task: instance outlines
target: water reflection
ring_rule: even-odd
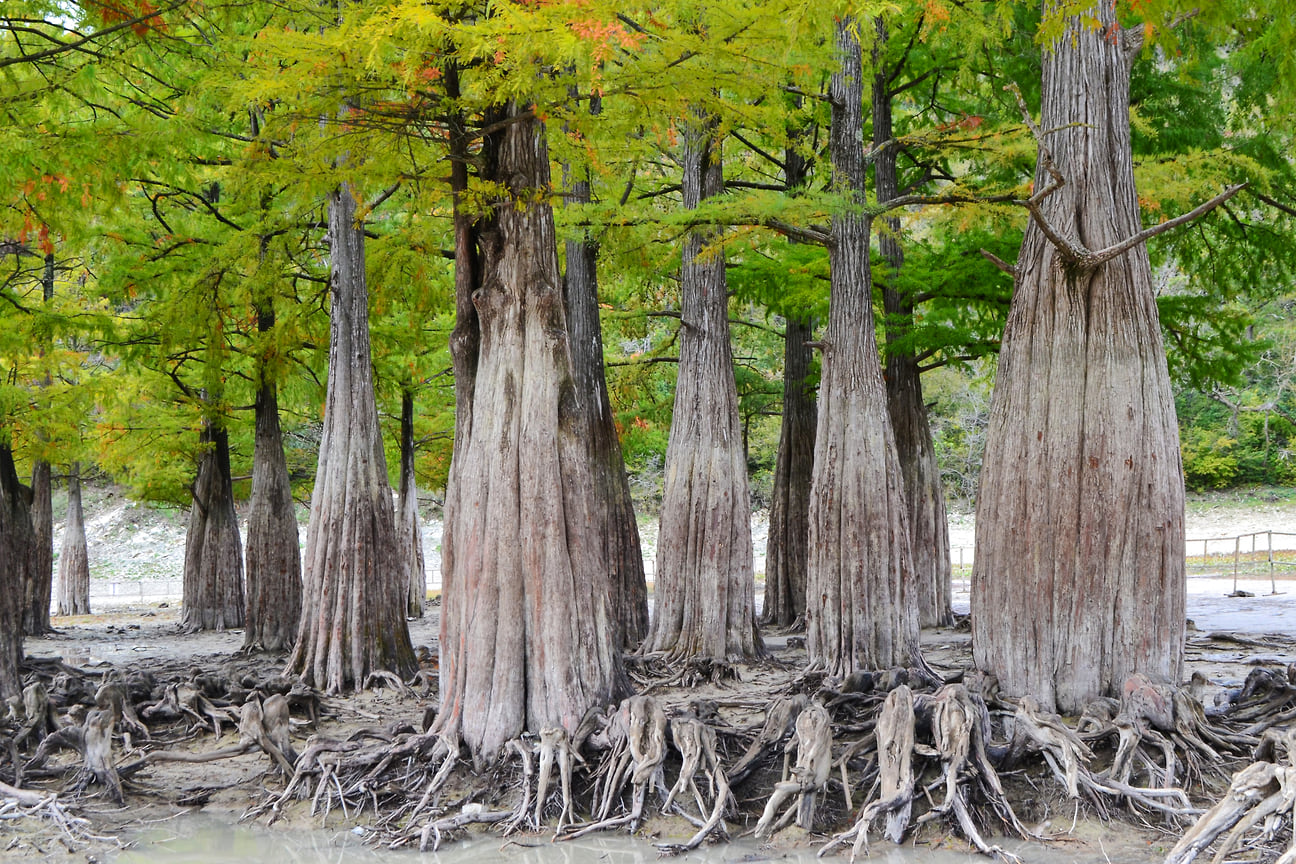
[[[187,814],[141,834],[132,848],[109,858],[112,864],[415,864],[481,864],[488,861],[510,864],[656,864],[661,860],[658,849],[646,841],[621,835],[603,836],[553,844],[544,837],[530,836],[509,840],[488,836],[446,844],[439,853],[420,854],[415,850],[375,849],[366,844],[363,836],[336,830],[291,831],[235,824],[234,818],[205,814]],[[1145,844],[1127,842],[1087,848],[1014,844],[1011,848],[1028,864],[1104,864],[1116,860],[1128,863],[1161,861]],[[762,847],[749,840],[707,847],[671,860],[696,864],[759,864],[764,861],[791,864],[818,864],[822,861],[846,864],[850,852],[817,860],[813,850]],[[966,864],[991,860],[972,853],[894,846],[880,841],[869,848],[869,864]]]

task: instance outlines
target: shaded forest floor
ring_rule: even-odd
[[[153,605],[118,608],[109,614],[56,619],[57,635],[26,642],[32,668],[81,673],[93,684],[115,668],[146,702],[174,682],[194,682],[218,704],[232,691],[273,680],[282,670],[283,657],[238,655],[242,632],[184,634],[178,628],[178,607]],[[253,751],[201,764],[172,761],[153,762],[124,778],[125,803],[114,803],[95,782],[76,795],[75,813],[90,818],[90,824],[70,833],[51,823],[0,821],[0,847],[7,855],[83,861],[105,856],[116,844],[109,837],[128,839],[177,813],[199,811],[233,821],[276,798],[289,782],[261,752]],[[1039,761],[1003,775],[1021,820],[1051,843],[1016,845],[1025,861],[1161,861],[1185,828],[1130,808],[1101,809],[1070,800]],[[798,637],[766,633],[772,660],[734,668],[737,677],[713,681],[697,676],[671,682],[661,677],[647,686],[669,717],[683,716],[706,704],[716,730],[719,762],[732,766],[759,730],[775,695],[793,690],[805,659]],[[299,753],[315,734],[334,741],[389,739],[421,728],[427,711],[436,707],[436,693],[427,686],[395,689],[394,685],[320,702],[318,723],[311,723],[303,711],[293,710],[291,737]],[[1288,632],[1269,635],[1190,631],[1187,658],[1196,696],[1209,707],[1220,693],[1240,689],[1257,668],[1284,672],[1296,659],[1295,620],[1287,619]],[[118,766],[128,765],[154,749],[201,755],[233,747],[240,737],[234,714],[218,734],[199,716],[157,726],[150,722],[151,739],[117,740],[113,757]],[[264,811],[257,821],[291,829],[357,827],[371,833],[382,821],[362,795],[344,808],[321,783],[314,796]],[[512,807],[521,790],[518,776],[496,769],[479,778],[462,765],[439,796],[448,813],[469,799],[487,807]],[[783,770],[780,749],[761,759],[755,771],[732,789],[738,810],[725,818],[732,836],[751,831]],[[970,636],[956,628],[924,633],[927,661],[946,678],[970,667]],[[816,832],[847,829],[853,818],[835,774],[817,804]],[[76,753],[63,752],[23,779],[33,788],[64,788],[79,780],[69,769],[81,763]],[[1206,808],[1220,796],[1239,760],[1190,779],[1189,792],[1195,806]],[[960,852],[971,847],[949,825],[936,820],[920,830],[905,844]],[[635,833],[648,840],[681,842],[695,830],[684,819],[649,816]],[[422,647],[429,680],[435,681],[436,609],[427,618],[409,623],[414,644]],[[829,835],[790,828],[774,837],[771,850],[820,846]],[[672,752],[665,765],[667,786],[679,772],[679,756]],[[385,800],[383,776],[371,792],[373,805]],[[523,836],[526,842],[544,842],[553,829]],[[869,788],[855,788],[853,806],[857,810]],[[396,836],[390,830],[371,834],[386,843]],[[890,845],[874,836],[873,847]]]

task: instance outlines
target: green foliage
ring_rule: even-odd
[[[1235,449],[1238,442],[1226,436],[1203,429],[1192,429],[1182,437],[1181,444],[1184,464],[1185,482],[1189,489],[1200,492],[1211,489],[1220,489],[1233,485],[1237,478],[1239,467]]]

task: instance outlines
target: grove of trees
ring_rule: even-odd
[[[623,652],[674,665],[760,658],[760,624],[804,628],[810,669],[835,677],[903,665],[923,673],[919,627],[951,623],[944,467],[981,462],[971,620],[976,665],[1045,710],[1078,711],[1137,672],[1177,679],[1184,660],[1184,488],[1290,479],[1288,437],[1296,432],[1296,342],[1286,313],[1296,295],[1296,200],[1291,115],[1296,13],[1277,0],[1099,0],[770,3],[615,2],[163,4],[14,0],[0,19],[0,698],[20,693],[21,637],[47,631],[50,611],[85,612],[89,586],[79,494],[84,483],[113,481],[140,499],[189,507],[182,623],[192,629],[246,627],[246,648],[290,652],[286,670],[333,693],[416,668],[405,616],[424,614],[418,491],[443,505],[439,732],[487,763],[522,732],[577,728],[588,711],[630,693]],[[750,514],[757,503],[772,507],[765,608],[757,608]],[[633,495],[660,526],[650,615]],[[949,395],[994,381],[986,416],[959,428]],[[54,582],[52,488],[67,489],[66,531]],[[311,502],[302,560],[293,499]]]

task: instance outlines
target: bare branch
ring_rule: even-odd
[[[1009,264],[990,251],[982,248],[979,253],[1002,271],[1015,278],[1017,274],[1017,268],[1013,265]]]
[[[1122,242],[1102,250],[1091,253],[1081,260],[1085,267],[1094,268],[1145,242],[1153,237],[1201,217],[1239,193],[1248,184],[1244,183],[1230,187],[1220,194],[1189,212],[1146,229]]]
[[[812,228],[804,228],[787,223],[777,219],[766,219],[760,224],[782,235],[801,242],[824,246],[830,246],[832,241],[830,233]]]

